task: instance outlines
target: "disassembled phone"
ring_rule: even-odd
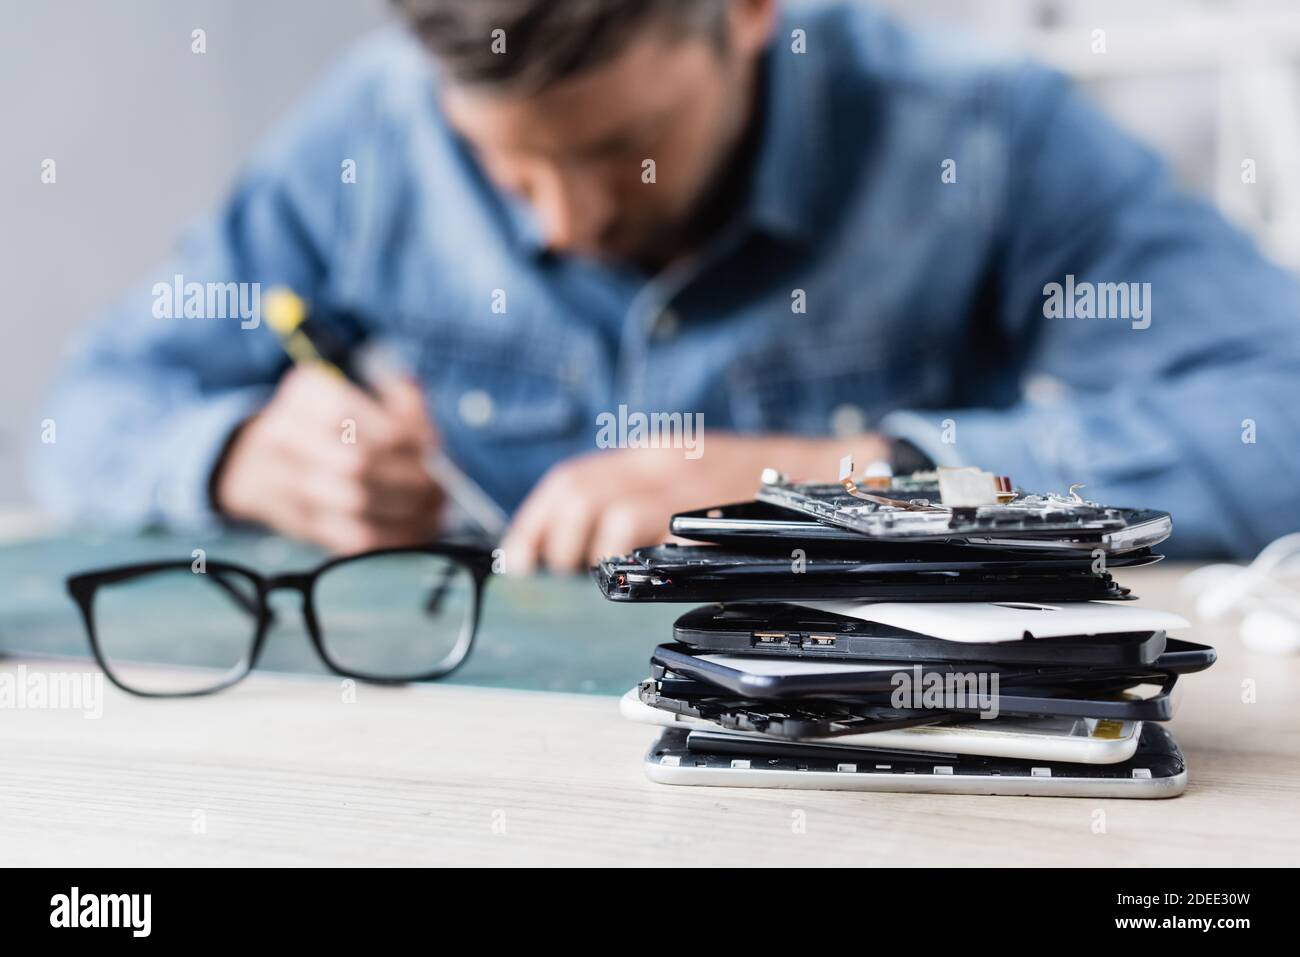
[[[1168,513],[1147,509],[1117,508],[1094,503],[1079,496],[1075,485],[1067,495],[1022,493],[1011,489],[1010,480],[973,469],[938,470],[860,484],[852,478],[852,460],[845,458],[838,483],[792,483],[771,469],[764,471],[757,501],[850,530],[876,541],[909,542],[958,542],[990,547],[1048,549],[1091,552],[1098,549],[1109,555],[1148,549],[1166,539],[1173,529]]]
[[[886,700],[899,683],[900,673],[915,683],[947,680],[946,676],[979,675],[990,687],[995,676],[998,684],[990,692],[1003,695],[1021,692],[1036,697],[1039,689],[1068,689],[1072,692],[1123,689],[1142,684],[1161,685],[1180,674],[1204,670],[1215,661],[1214,649],[1182,642],[1187,647],[1144,668],[1107,671],[1070,665],[1042,667],[1020,665],[1006,666],[975,662],[941,662],[920,664],[716,654],[677,644],[660,645],[652,656],[652,665],[737,695],[765,700],[803,698],[863,699],[883,695]],[[1101,713],[1063,711],[1053,713],[1097,717]],[[1150,714],[1148,720],[1165,720]]]
[[[811,514],[759,500],[755,500],[678,513],[671,518],[669,531],[678,538],[746,549],[809,546],[827,549],[844,548],[876,548],[874,554],[885,559],[889,549],[904,550],[910,543],[928,549],[945,546],[955,555],[960,549],[1008,556],[1008,552],[1040,560],[1056,557],[1060,560],[1090,561],[1093,548],[1102,546],[1111,567],[1121,567],[1120,559],[1131,559],[1131,565],[1145,564],[1152,546],[1164,540],[1172,526],[1156,519],[1166,532],[1149,545],[1117,551],[1105,549],[1100,541],[1091,546],[1086,540],[1037,540],[1033,539],[997,540],[979,536],[916,540],[899,538],[875,539],[844,525],[832,524]],[[1136,515],[1139,510],[1122,510]],[[1149,561],[1160,560],[1158,554]]]
[[[861,748],[970,754],[1028,760],[1099,764],[1111,764],[1127,760],[1135,753],[1142,722],[1053,717],[1041,718],[1007,718],[995,722],[972,720],[937,723],[826,738],[802,739],[811,742],[829,742],[840,748]],[[634,687],[619,700],[622,717],[641,724],[690,730],[723,731],[727,729],[718,721],[657,709],[642,703]],[[767,736],[731,730],[733,735],[763,739]]]
[[[636,689],[638,700],[648,707],[684,718],[699,719],[715,723],[724,728],[791,739],[821,738],[905,728],[951,721],[958,717],[955,713],[926,709],[895,709],[888,703],[872,705],[843,705],[831,701],[783,703],[776,707],[772,703],[730,696],[687,679],[676,679],[662,674],[641,682]]]
[[[797,708],[808,722],[797,731],[762,731],[786,737],[823,737],[863,730],[852,726],[850,719],[861,712],[880,718],[882,709],[894,707],[894,690],[855,692],[854,687],[874,687],[900,673],[915,674],[907,667],[889,669],[884,678],[875,672],[822,671],[776,674],[768,670],[777,660],[684,654],[673,646],[659,646],[651,660],[651,677],[639,687],[641,700],[648,705],[678,711],[696,709],[697,702],[708,701],[710,708],[728,711],[740,706],[756,714],[785,715]],[[1046,681],[1016,685],[987,682],[982,687],[963,682],[964,694],[942,697],[943,708],[908,708],[939,715],[939,721],[954,715],[992,713],[999,715],[1107,718],[1140,721],[1169,721],[1181,696],[1177,673],[1121,674],[1082,677],[1076,672],[1056,684]],[[792,660],[787,664],[825,667],[843,662]],[[925,687],[911,682],[922,701]],[[922,683],[927,674],[941,669],[922,669]]]
[[[676,536],[709,545],[659,546],[604,560],[593,570],[605,596],[614,600],[712,602],[678,617],[671,643],[654,650],[649,677],[621,701],[626,717],[666,729],[645,759],[648,776],[672,784],[1110,797],[1170,797],[1186,787],[1186,767],[1174,741],[1158,724],[1174,716],[1181,675],[1213,665],[1215,650],[1167,636],[1189,624],[1179,616],[1110,602],[1133,597],[1109,573],[1161,560],[1153,549],[1172,532],[1167,512],[1111,507],[1084,498],[1075,485],[1065,493],[1035,494],[1015,488],[1010,479],[973,468],[943,468],[896,477],[880,465],[855,479],[851,457],[844,458],[837,483],[800,483],[767,469],[755,500],[676,514],[669,529]]]
[[[1002,665],[1072,665],[1101,668],[1134,668],[1152,665],[1166,648],[1166,632],[1148,627],[1156,618],[1118,616],[1120,621],[1108,620],[1101,634],[1086,631],[1038,636],[1009,607],[1005,638],[978,643],[956,640],[889,623],[858,618],[791,603],[733,603],[698,606],[677,619],[673,631],[674,640],[702,650],[719,653],[904,662],[979,662]],[[1143,608],[1098,604],[1094,606],[1106,612],[1147,612]],[[928,609],[933,606],[917,603],[913,607]],[[967,606],[944,605],[958,610]]]
[[[606,598],[623,601],[793,601],[840,598],[882,601],[1021,601],[1054,602],[1129,598],[1129,590],[1118,585],[1107,571],[1096,571],[1086,563],[1067,569],[1014,560],[999,562],[981,560],[965,563],[919,559],[874,561],[840,554],[798,555],[767,551],[741,553],[714,546],[685,546],[669,544],[635,550],[631,555],[602,559],[592,573]]]
[[[867,749],[839,748],[832,745],[774,741],[682,729],[666,729],[648,751],[644,763],[647,776],[658,783],[731,787],[764,787],[809,789],[1110,798],[1170,798],[1183,792],[1187,779],[1185,761],[1171,735],[1157,724],[1142,726],[1135,754],[1125,761],[1109,764],[1063,763],[969,755],[934,756],[924,755],[899,756],[897,750],[874,755]]]
[[[862,546],[864,539],[860,533],[805,517],[791,510],[756,501],[750,501],[681,513],[671,517],[669,529],[674,536],[695,541],[746,547],[775,540],[792,543],[840,543]]]

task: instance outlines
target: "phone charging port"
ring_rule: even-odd
[[[782,632],[754,632],[752,638],[752,643],[754,647],[774,647],[783,646],[788,643],[788,637],[786,633]]]
[[[807,646],[816,648],[819,647],[834,647],[836,642],[835,636],[818,634],[810,634],[806,642]]]

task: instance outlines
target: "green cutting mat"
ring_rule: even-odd
[[[621,604],[606,601],[588,576],[513,578],[495,575],[487,584],[478,636],[468,661],[445,682],[476,686],[619,695],[647,675],[649,655],[656,644],[670,640],[672,623],[686,608],[680,605]],[[229,560],[270,575],[311,569],[325,557],[317,550],[277,538],[230,532],[189,538],[158,535],[135,537],[75,535],[0,546],[0,652],[90,656],[89,647],[77,609],[66,593],[64,581],[68,574],[122,564],[155,560],[191,560],[193,549],[204,548],[208,561]],[[297,673],[326,674],[303,628],[298,595],[287,592],[271,596],[277,618],[258,664],[259,669]],[[140,623],[142,645],[171,638],[158,629],[175,630],[175,621],[152,622],[143,608]]]

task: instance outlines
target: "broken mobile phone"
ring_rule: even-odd
[[[1054,602],[1127,599],[1131,594],[1107,573],[1086,562],[1067,568],[1019,560],[966,562],[945,557],[938,560],[897,556],[876,560],[834,551],[823,554],[758,551],[742,552],[715,546],[683,546],[671,544],[636,550],[629,555],[601,559],[592,572],[606,599],[620,601],[718,602],[754,600],[794,602],[835,598],[905,602],[1000,601]]]
[[[1014,617],[1016,611],[1027,606],[1022,602],[1006,608],[1008,635],[1015,633],[1015,640],[971,642],[957,641],[905,624],[867,620],[803,605],[766,603],[711,604],[695,608],[678,618],[673,628],[673,640],[713,653],[902,662],[979,662],[1003,665],[1070,665],[1103,668],[1135,668],[1152,665],[1167,647],[1165,615],[1129,605],[1095,604],[1095,611],[1115,615],[1120,621],[1109,623],[1101,613],[1096,628],[1079,629],[1074,633],[1034,634]],[[964,606],[950,605],[955,612]]]
[[[1093,764],[1115,764],[1134,756],[1143,722],[1069,718],[1029,718],[1001,717],[994,721],[966,718],[894,729],[879,729],[857,734],[799,740],[862,752],[889,749],[915,754],[942,753]],[[620,713],[628,720],[647,726],[724,733],[749,740],[787,741],[791,739],[730,729],[710,720],[651,707],[642,703],[635,686],[620,698]]]
[[[736,726],[738,730],[752,730],[785,737],[824,737],[872,730],[900,700],[906,705],[897,712],[905,712],[918,723],[932,723],[919,717],[928,713],[935,722],[988,714],[1021,717],[1069,717],[1160,722],[1172,719],[1182,694],[1177,674],[1117,676],[1092,682],[1075,680],[1058,685],[1037,685],[1025,688],[1003,688],[951,698],[942,708],[911,706],[912,701],[924,702],[924,688],[916,687],[914,695],[904,687],[901,699],[894,692],[842,697],[804,696],[786,699],[739,694],[709,680],[677,672],[657,659],[651,665],[651,676],[638,688],[641,701],[649,706],[717,720],[719,711],[730,716],[742,708],[753,727]],[[778,716],[784,724],[770,724]]]
[[[658,645],[651,659],[652,677],[674,676],[667,686],[677,693],[727,693],[753,700],[806,702],[817,698],[898,705],[893,692],[910,683],[918,688],[945,687],[991,689],[988,696],[1002,698],[1009,713],[1094,717],[1126,717],[1136,720],[1168,720],[1174,702],[1149,704],[1145,714],[1113,714],[1108,702],[1099,706],[1105,710],[1089,711],[1087,703],[1080,703],[1081,711],[1063,703],[1060,711],[1042,710],[1042,698],[1102,699],[1139,686],[1161,686],[1166,697],[1174,688],[1177,675],[1205,670],[1215,662],[1215,649],[1178,641],[1174,650],[1149,665],[1130,668],[1100,669],[1063,663],[1047,666],[977,662],[906,662],[819,660],[803,658],[722,654],[679,644]],[[955,710],[979,710],[972,700],[944,705]],[[1029,711],[1016,712],[1022,698]]]
[[[838,704],[831,701],[782,703],[776,707],[773,703],[735,696],[718,689],[710,689],[686,679],[678,681],[665,675],[643,680],[636,690],[640,702],[648,707],[687,718],[716,723],[720,728],[792,739],[818,738],[907,728],[954,720],[955,714],[929,709],[897,709],[888,704],[871,706]],[[692,688],[702,693],[687,693]]]
[[[663,784],[844,790],[1110,798],[1168,798],[1182,793],[1188,781],[1185,760],[1169,732],[1157,725],[1142,725],[1134,754],[1123,762],[1104,764],[1069,763],[968,755],[937,758],[843,749],[825,745],[759,741],[729,734],[666,728],[645,756],[644,769],[650,779]]]
[[[1167,538],[1173,529],[1169,514],[1163,511],[1105,506],[1082,498],[1074,485],[1067,495],[1028,493],[1012,489],[1009,479],[967,469],[945,470],[856,482],[851,476],[852,464],[848,457],[842,463],[839,483],[793,483],[772,469],[763,472],[757,501],[882,542],[946,542],[1006,549],[1028,549],[1120,555],[1151,548]]]

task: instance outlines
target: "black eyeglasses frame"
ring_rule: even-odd
[[[275,616],[267,599],[276,591],[296,591],[303,597],[303,618],[309,638],[319,657],[335,675],[375,684],[396,685],[440,679],[458,668],[468,656],[477,632],[483,589],[493,573],[493,552],[483,547],[453,543],[433,543],[422,545],[387,548],[334,557],[309,570],[267,576],[238,563],[204,558],[203,574],[209,575],[255,618],[255,629],[247,656],[223,680],[209,688],[175,692],[145,691],[132,687],[118,678],[102,648],[95,623],[94,598],[101,587],[173,569],[193,568],[193,560],[179,559],[129,564],[79,573],[66,578],[66,588],[80,611],[95,660],[111,682],[121,690],[140,697],[161,698],[198,697],[222,691],[244,679],[256,666]],[[378,557],[402,554],[424,554],[448,559],[470,572],[474,584],[472,605],[455,648],[450,655],[427,673],[397,678],[368,674],[341,666],[329,656],[316,612],[314,594],[319,577],[338,566]],[[256,604],[249,604],[247,595],[222,580],[222,574],[242,576],[255,587]],[[431,608],[442,597],[440,588],[430,596]]]

